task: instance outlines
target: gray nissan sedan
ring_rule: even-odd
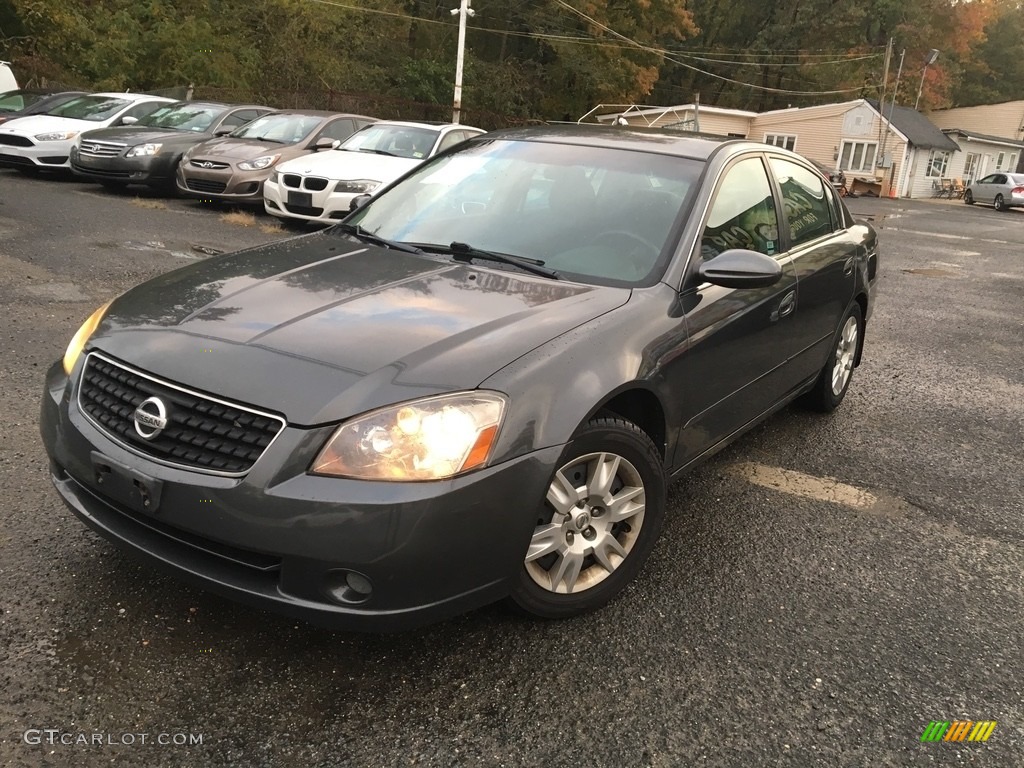
[[[666,513],[666,485],[793,399],[826,413],[840,406],[861,357],[878,265],[876,233],[854,220],[827,180],[800,156],[765,144],[626,128],[550,126],[491,133],[457,146],[411,171],[332,228],[189,265],[136,287],[100,308],[86,321],[47,376],[40,423],[56,490],[73,512],[101,535],[154,564],[238,600],[343,629],[396,630],[434,621],[504,598],[539,618],[569,617],[604,605],[635,577],[654,546]]]

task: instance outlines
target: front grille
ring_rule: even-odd
[[[248,471],[284,426],[284,420],[280,417],[216,399],[155,378],[93,352],[87,358],[79,390],[79,407],[98,427],[120,442],[141,453],[163,462],[215,473],[239,475]],[[157,435],[147,441],[135,429],[134,415],[136,407],[151,397],[158,397],[166,405],[168,425]]]
[[[186,178],[186,182],[188,189],[199,192],[214,193],[223,193],[228,185],[224,182],[206,180],[202,179]]]
[[[323,214],[324,209],[320,207],[311,207],[292,205],[286,203],[284,206],[287,211],[299,215],[318,217]]]
[[[4,145],[26,147],[31,147],[35,145],[29,138],[18,135],[4,134],[0,134],[0,144]]]
[[[297,174],[284,174],[282,177],[282,182],[285,187],[292,189],[302,189],[310,191],[323,191],[328,185],[328,179],[320,177],[303,177]]]
[[[221,170],[229,168],[229,164],[224,162],[205,160],[191,160],[190,163],[193,167],[202,168],[208,170]]]
[[[90,140],[81,142],[79,149],[79,153],[84,156],[99,157],[112,157],[117,156],[126,148],[126,144],[110,142],[105,142]]]

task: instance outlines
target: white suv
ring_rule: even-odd
[[[370,125],[355,133],[335,149],[294,159],[280,165],[264,185],[264,204],[267,212],[276,216],[331,223],[347,216],[352,199],[363,194],[372,194],[415,167],[424,160],[472,137],[484,133],[482,129],[456,124],[431,124],[410,122],[382,121]]]

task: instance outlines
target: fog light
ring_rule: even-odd
[[[327,581],[327,593],[337,602],[349,605],[364,603],[371,597],[373,588],[370,580],[365,576],[355,571],[339,570],[329,574]]]

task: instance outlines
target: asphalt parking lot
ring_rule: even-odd
[[[622,598],[599,613],[564,623],[531,623],[495,606],[409,635],[371,636],[332,633],[236,605],[152,572],[92,534],[68,512],[51,489],[36,424],[44,371],[92,309],[137,282],[207,255],[305,231],[187,201],[109,192],[70,180],[31,179],[0,170],[0,409],[4,431],[0,463],[0,763],[12,766],[596,766],[1024,766],[1024,674],[1022,670],[1024,413],[1024,214],[932,201],[849,200],[849,208],[881,229],[880,292],[861,365],[843,407],[829,418],[789,408],[672,487],[667,528],[644,573]],[[998,725],[986,743],[921,743],[922,730],[933,720],[996,720]]]

